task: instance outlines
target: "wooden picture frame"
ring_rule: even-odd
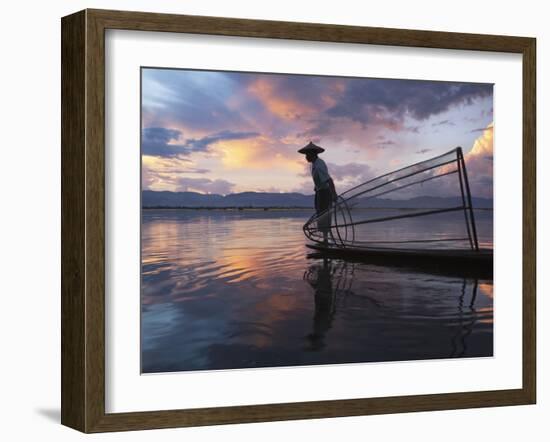
[[[536,103],[536,42],[534,38],[302,23],[100,10],[84,10],[62,19],[62,339],[62,424],[84,432],[98,432],[331,417],[528,404],[534,404],[536,399],[535,294],[536,272],[536,191],[535,187]],[[281,39],[500,52],[521,54],[523,70],[523,313],[522,357],[523,385],[518,389],[306,402],[123,413],[106,413],[105,406],[105,78],[105,29],[154,31]]]

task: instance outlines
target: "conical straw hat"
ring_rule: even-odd
[[[321,153],[325,151],[325,149],[321,147],[314,144],[310,141],[307,145],[298,150],[299,153],[306,154],[309,152],[317,153]]]

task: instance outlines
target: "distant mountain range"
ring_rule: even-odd
[[[297,193],[245,192],[225,195],[213,194],[202,194],[195,192],[177,192],[144,190],[142,194],[142,207],[147,208],[229,208],[235,207],[250,208],[265,208],[269,207],[286,208],[314,208],[314,196]],[[421,196],[405,200],[398,200],[379,198],[375,198],[359,203],[359,207],[368,208],[428,208],[458,206],[462,204],[460,197],[442,197]],[[493,199],[473,197],[471,202],[475,208],[493,208]]]

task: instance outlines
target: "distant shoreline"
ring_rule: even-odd
[[[229,207],[199,207],[177,206],[143,206],[142,210],[184,210],[225,211],[274,211],[305,210],[314,211],[314,207],[287,207],[281,206],[259,207],[252,207],[248,206],[244,207],[239,206]],[[383,211],[391,210],[424,210],[433,209],[433,207],[424,207],[426,208],[419,207],[415,208],[405,207],[401,208],[395,207],[364,207],[360,208],[356,208],[353,210],[385,210]],[[474,210],[493,211],[494,208],[474,207]]]
[[[314,207],[286,207],[282,206],[264,207],[243,207],[239,206],[229,207],[199,207],[177,206],[143,206],[142,209],[145,210],[205,210],[209,211],[213,210],[234,211],[257,211],[280,210],[314,210]]]

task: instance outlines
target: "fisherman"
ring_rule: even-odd
[[[312,164],[311,171],[315,189],[315,209],[318,216],[329,209],[338,196],[332,178],[330,177],[326,163],[317,155],[325,151],[325,149],[314,144],[310,140],[309,144],[298,150],[298,152],[305,155],[307,161]],[[328,244],[328,233],[331,227],[331,218],[330,214],[326,213],[319,217],[317,223],[319,229],[323,235],[324,243]]]

